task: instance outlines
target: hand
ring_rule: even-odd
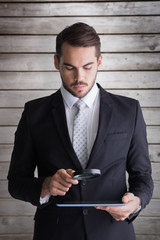
[[[41,196],[42,198],[49,194],[50,194],[53,196],[58,196],[56,195],[63,196],[69,191],[69,190],[73,183],[74,185],[78,184],[78,181],[73,179],[72,180],[72,175],[74,171],[71,169],[66,169],[68,170],[62,169],[61,169],[57,171],[53,176],[47,177],[43,183],[42,187]]]
[[[127,204],[125,206],[105,207],[96,207],[96,209],[98,209],[106,211],[117,221],[122,221],[126,219],[130,214],[134,212],[139,208],[140,204],[140,198],[136,196],[132,193],[128,192],[127,194],[126,192],[122,198],[122,203],[123,203]]]

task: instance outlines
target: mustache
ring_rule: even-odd
[[[76,81],[75,83],[71,84],[71,87],[79,85],[84,85],[88,86],[88,84],[82,81]]]

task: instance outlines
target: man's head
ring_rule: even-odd
[[[63,43],[67,43],[72,46],[77,47],[88,47],[95,46],[96,50],[96,56],[98,61],[100,54],[100,48],[101,46],[100,39],[94,28],[84,23],[79,22],[67,27],[57,35],[56,42],[56,54],[59,61],[62,53],[62,47]]]
[[[79,98],[84,97],[90,90],[93,86],[95,82],[98,68],[101,63],[102,57],[100,53],[100,41],[99,37],[94,29],[86,24],[82,23],[78,23],[68,27],[58,34],[56,44],[56,54],[54,58],[55,66],[60,72],[61,77],[63,85],[71,94]]]

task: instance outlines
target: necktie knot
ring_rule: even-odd
[[[83,111],[86,105],[83,101],[79,100],[78,100],[75,105],[78,109],[79,111]]]

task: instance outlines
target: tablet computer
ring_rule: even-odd
[[[108,201],[94,201],[96,202],[86,201],[76,202],[72,201],[74,202],[61,202],[56,204],[56,206],[61,207],[93,207],[104,206],[111,207],[116,206],[114,207],[119,206],[125,206],[125,204],[119,201],[112,201],[114,202]]]

